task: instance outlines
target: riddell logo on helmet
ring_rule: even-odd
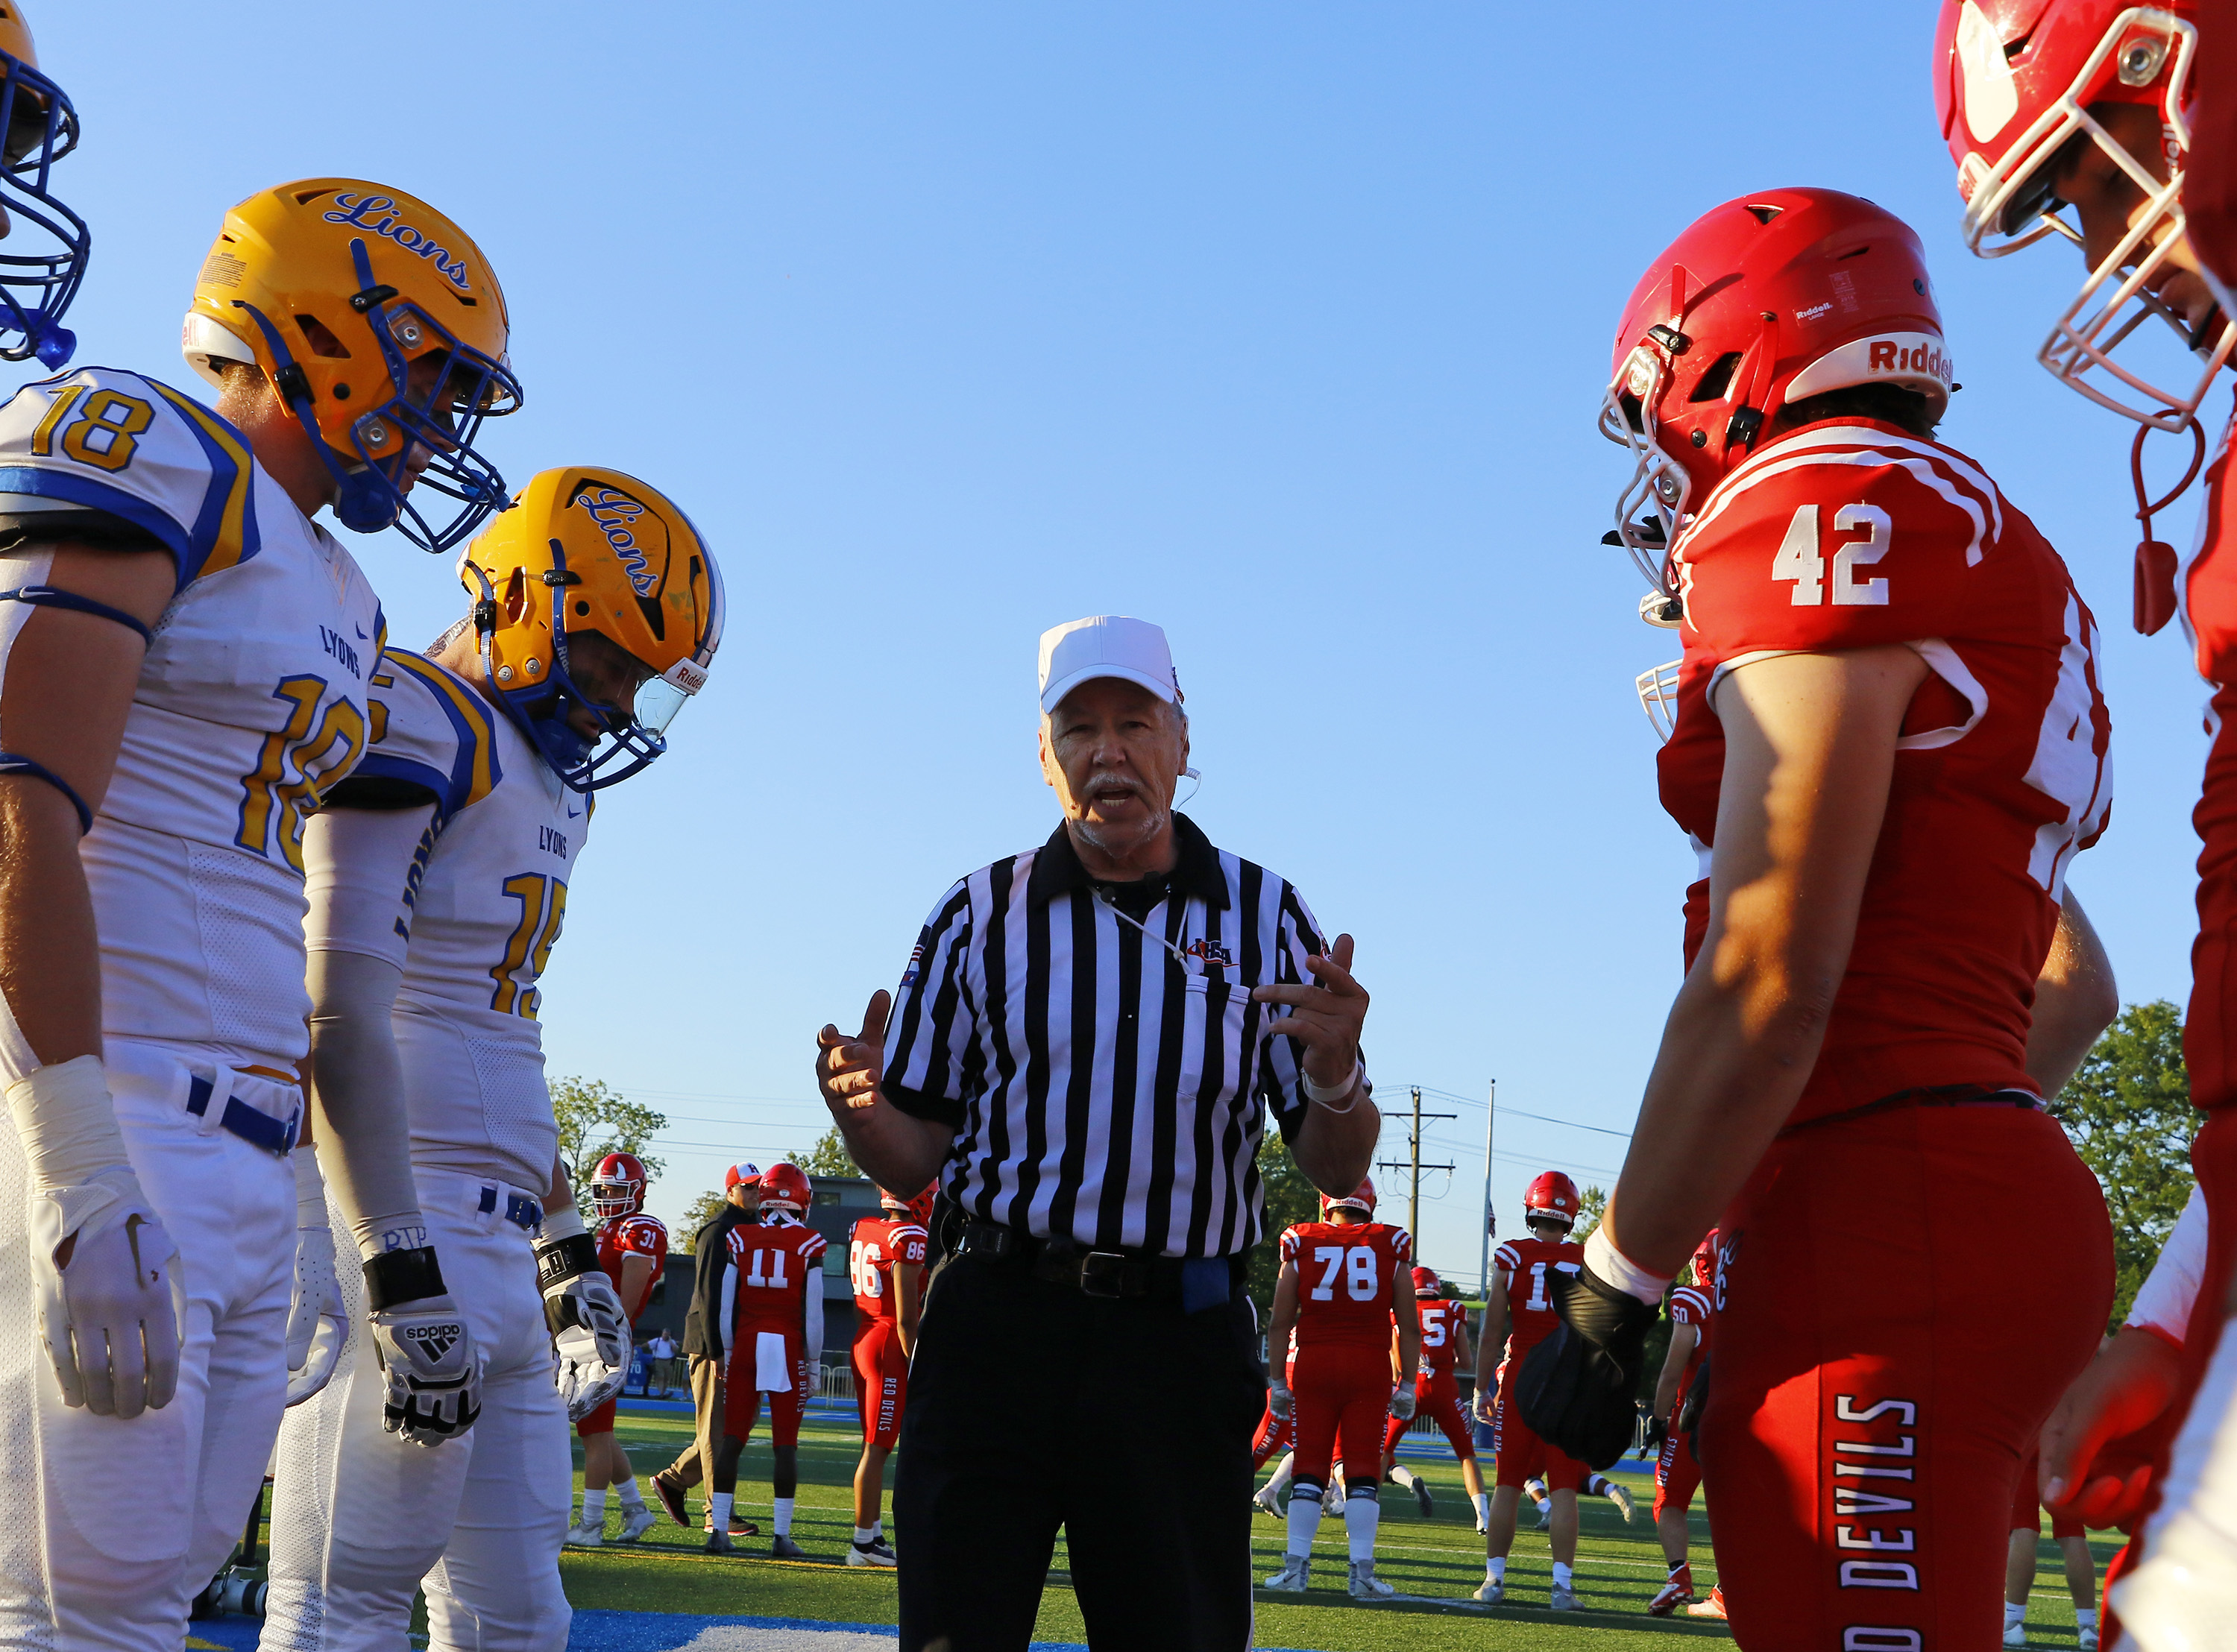
[[[443,277],[461,292],[472,292],[464,256],[450,252],[433,238],[399,221],[393,214],[398,203],[388,196],[360,196],[338,192],[333,198],[337,208],[322,214],[325,221],[366,229],[431,262]]]
[[[653,596],[657,582],[635,538],[630,525],[645,516],[646,507],[641,503],[611,488],[587,489],[576,498],[608,540],[639,597]]]
[[[1871,342],[1868,361],[1869,370],[1875,373],[1925,374],[1948,385],[1953,375],[1951,363],[1943,349],[1930,342],[1907,348],[1890,340],[1880,339]]]

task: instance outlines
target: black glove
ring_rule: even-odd
[[[1691,1437],[1696,1433],[1705,1410],[1709,1390],[1710,1364],[1706,1356],[1687,1385],[1686,1398],[1679,1411],[1676,1425],[1679,1431]],[[1697,1448],[1695,1453],[1697,1462],[1699,1455]],[[1689,1446],[1693,1444],[1689,1437]]]
[[[1657,1451],[1667,1436],[1668,1429],[1665,1419],[1657,1415],[1650,1415],[1646,1424],[1644,1439],[1645,1448],[1650,1451]]]
[[[1644,1360],[1644,1337],[1659,1315],[1657,1307],[1603,1281],[1583,1266],[1574,1276],[1551,1272],[1547,1282],[1561,1325],[1528,1354],[1514,1383],[1516,1402],[1524,1422],[1544,1441],[1598,1471],[1613,1465],[1631,1445],[1634,1434],[1635,1399]]]

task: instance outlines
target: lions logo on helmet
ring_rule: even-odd
[[[643,1209],[648,1179],[644,1166],[636,1155],[624,1151],[607,1154],[598,1164],[589,1186],[594,1213],[603,1221],[637,1214]]]

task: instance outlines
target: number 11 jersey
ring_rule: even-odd
[[[1299,1348],[1338,1346],[1389,1347],[1393,1326],[1390,1309],[1393,1279],[1411,1263],[1410,1237],[1404,1230],[1380,1223],[1342,1224],[1323,1221],[1297,1224],[1284,1232],[1279,1243],[1282,1260],[1295,1266],[1297,1285],[1297,1341]]]

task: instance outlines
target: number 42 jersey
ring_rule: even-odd
[[[1873,421],[1809,426],[1772,442],[1720,483],[1679,534],[1672,551],[1685,612],[1676,726],[1660,758],[1662,802],[1701,852],[1701,877],[1687,895],[1686,965],[1703,941],[1726,739],[1712,701],[1726,674],[1768,655],[1900,645],[1916,653],[1930,671],[1902,721],[1886,811],[1864,890],[1851,954],[1818,1062],[1792,1117],[1806,1121],[1922,1086],[2034,1089],[2023,1066],[2035,983],[2050,944],[2067,869],[2103,830],[2110,804],[2109,719],[2100,688],[2098,629],[2057,552],[1974,463],[1950,449]]]
[[[27,530],[27,547],[0,559],[6,587],[45,583],[53,537],[98,544],[158,542],[173,557],[176,589],[148,645],[110,787],[81,848],[100,935],[103,1021],[106,1037],[195,1045],[231,1063],[288,1072],[306,1051],[303,823],[326,791],[356,765],[366,744],[368,681],[384,636],[379,602],[348,551],[300,512],[228,423],[188,396],[142,376],[94,366],[24,387],[0,408],[0,515]],[[0,635],[11,635],[36,609],[0,602]]]

